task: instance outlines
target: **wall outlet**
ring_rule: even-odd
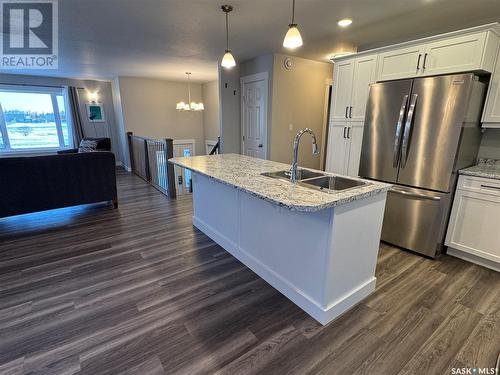
[[[293,131],[293,125],[291,122],[289,125],[289,131]]]

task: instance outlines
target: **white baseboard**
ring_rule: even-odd
[[[448,247],[447,252],[448,255],[456,257],[469,262],[477,264],[481,266],[489,268],[498,272],[500,272],[500,264],[499,264],[488,259],[485,259],[463,251]]]
[[[193,225],[204,233],[263,279],[323,325],[327,324],[344,313],[365,298],[375,290],[376,278],[371,278],[325,308],[321,306],[319,302],[313,300],[306,294],[257,259],[238,245],[197,217],[193,216]]]

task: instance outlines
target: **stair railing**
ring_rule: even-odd
[[[173,140],[169,138],[159,140],[137,136],[131,132],[127,132],[130,159],[132,172],[140,177],[164,194],[172,198],[176,197],[175,179],[174,166],[167,161],[173,157]]]

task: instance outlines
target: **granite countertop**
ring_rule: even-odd
[[[500,160],[492,159],[480,159],[477,165],[460,170],[459,174],[466,175],[480,177],[495,179],[500,179]]]
[[[278,179],[262,176],[261,173],[288,170],[291,165],[235,154],[222,154],[218,155],[169,158],[169,162],[209,177],[218,181],[254,195],[278,205],[297,211],[316,211],[337,206],[382,193],[388,190],[391,185],[374,181],[360,180],[369,182],[369,185],[358,187],[336,192],[327,192],[312,189]]]

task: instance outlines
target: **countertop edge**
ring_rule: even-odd
[[[484,178],[500,180],[500,174],[490,173],[486,172],[476,171],[460,170],[459,173],[461,175],[465,175],[475,177],[480,177]]]
[[[243,191],[247,193],[269,202],[278,206],[286,208],[292,211],[307,212],[315,212],[347,204],[359,200],[387,192],[391,188],[391,184],[378,182],[376,183],[385,186],[374,187],[373,190],[348,197],[339,199],[328,203],[315,205],[289,205],[253,191],[247,189],[198,170],[180,162],[169,159],[168,162],[189,170],[221,183],[232,188]]]

